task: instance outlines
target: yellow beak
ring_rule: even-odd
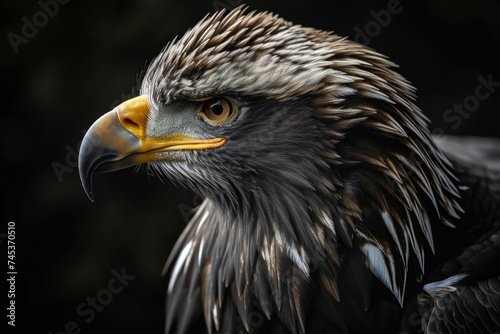
[[[180,134],[176,134],[163,137],[148,137],[146,131],[149,118],[150,106],[146,96],[142,95],[124,102],[111,111],[105,114],[94,123],[85,135],[80,148],[79,157],[79,168],[80,178],[85,191],[93,202],[93,196],[91,187],[92,175],[98,168],[102,171],[112,171],[147,162],[162,160],[159,153],[169,151],[214,149],[223,146],[226,142],[226,138],[202,139],[193,138]]]

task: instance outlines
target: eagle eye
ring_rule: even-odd
[[[213,98],[204,102],[200,111],[207,119],[215,123],[223,122],[229,119],[233,115],[234,111],[234,107],[232,102],[225,98]]]

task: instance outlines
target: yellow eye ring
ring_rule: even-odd
[[[234,104],[229,100],[225,98],[216,97],[207,100],[203,102],[199,111],[200,114],[211,122],[214,123],[221,123],[226,121],[230,119],[234,114]]]

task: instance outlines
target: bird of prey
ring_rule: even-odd
[[[91,177],[96,170],[108,171],[140,164],[160,177],[200,195],[204,200],[180,236],[167,262],[166,333],[500,333],[500,143],[483,139],[447,137],[438,144],[430,134],[428,120],[415,104],[414,87],[395,71],[395,65],[378,52],[330,32],[295,25],[269,12],[252,12],[242,7],[207,16],[181,37],[168,44],[149,66],[142,83],[141,94],[100,117],[85,135],[78,160],[83,187],[92,200]]]

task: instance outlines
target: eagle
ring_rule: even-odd
[[[206,16],[181,37],[169,43],[151,63],[144,76],[139,96],[124,102],[98,119],[85,134],[79,153],[79,172],[85,193],[93,200],[91,181],[94,172],[115,170],[136,165],[180,188],[192,191],[204,199],[177,241],[166,263],[166,333],[500,333],[500,141],[492,139],[444,137],[437,141],[429,132],[429,121],[417,106],[414,86],[395,71],[396,65],[377,51],[330,32],[293,24],[270,12],[259,12],[240,7]]]

